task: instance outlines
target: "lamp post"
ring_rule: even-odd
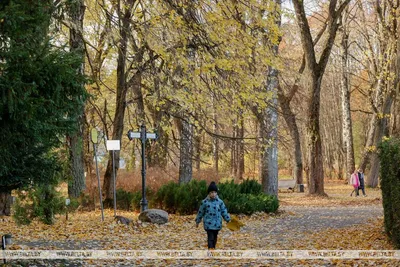
[[[141,208],[141,212],[145,211],[148,207],[148,202],[146,198],[146,194],[145,190],[146,186],[146,163],[145,152],[146,132],[146,127],[143,125],[141,125],[140,137],[141,137],[142,157],[142,171],[141,169],[142,177],[142,198],[140,202]]]
[[[147,134],[145,125],[141,125],[140,128],[140,132],[134,132],[131,130],[129,130],[127,135],[128,135],[129,140],[136,138],[141,140],[142,155],[141,160],[142,158],[142,171],[141,169],[142,177],[142,198],[140,202],[141,208],[141,212],[145,211],[146,210],[148,206],[148,202],[146,198],[146,165],[145,148],[146,140],[149,139],[157,139],[158,137],[156,133],[148,133]]]

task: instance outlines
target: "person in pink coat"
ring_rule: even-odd
[[[359,172],[355,169],[352,175],[351,174],[350,183],[353,187],[354,188],[350,195],[351,197],[353,193],[354,192],[356,193],[356,197],[359,196],[359,192],[358,187],[359,189],[360,183],[358,173]]]

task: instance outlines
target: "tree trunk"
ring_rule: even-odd
[[[244,169],[244,140],[243,142],[244,134],[244,125],[243,116],[241,111],[239,111],[239,119],[238,117],[239,124],[237,128],[237,132],[236,136],[241,139],[237,139],[235,143],[236,145],[236,170],[235,177],[241,180],[243,179]]]
[[[180,123],[180,154],[179,177],[179,184],[187,183],[191,181],[192,177],[192,167],[193,145],[193,126],[188,122],[182,120]]]
[[[9,192],[0,192],[0,216],[10,216],[11,214],[11,201],[12,197],[11,196],[11,191],[7,191]]]
[[[308,156],[310,178],[309,185],[309,193],[312,194],[322,195],[326,195],[324,191],[324,169],[323,165],[322,144],[321,140],[319,120],[320,116],[320,101],[321,77],[317,78],[313,76],[313,81],[311,87],[311,94],[310,92],[311,100],[308,109],[308,118],[307,129],[308,147],[309,151]]]
[[[353,143],[352,124],[350,106],[349,80],[349,76],[348,74],[349,70],[348,65],[348,34],[346,29],[346,25],[342,25],[344,26],[341,44],[341,58],[342,68],[341,91],[342,110],[343,128],[343,144],[346,157],[346,176],[350,177],[353,172],[355,168],[354,151]]]
[[[380,164],[378,155],[376,150],[374,150],[371,159],[371,166],[370,171],[367,177],[366,182],[367,186],[374,188],[378,186],[379,180],[379,170]],[[377,125],[376,129],[375,134],[374,146],[377,147],[382,140],[383,137],[388,130],[388,118],[385,116],[382,117],[384,118],[380,118]],[[390,114],[390,111],[392,103],[392,97],[391,95],[387,96],[384,106],[383,112],[384,116]]]
[[[343,155],[342,151],[337,151],[338,157],[337,155],[338,159],[338,178],[339,180],[343,180],[344,179],[344,175],[343,174],[345,170],[343,168],[344,164]]]
[[[86,188],[86,179],[84,173],[85,173],[84,160],[84,147],[83,145],[84,141],[82,137],[85,135],[81,134],[79,137],[80,131],[79,133],[69,137],[70,166],[71,170],[72,177],[72,181],[69,181],[68,186],[68,193],[69,197],[74,198],[78,198],[83,192]],[[81,128],[83,128],[84,123],[83,119],[79,119]],[[84,129],[81,130],[84,131]]]
[[[112,140],[121,140],[123,131],[124,121],[124,117],[126,105],[127,84],[126,79],[126,58],[128,46],[128,41],[131,25],[131,13],[134,1],[135,0],[128,0],[123,14],[121,14],[121,10],[118,10],[122,24],[120,31],[120,36],[117,63],[117,87],[116,106],[113,124],[113,129]],[[103,189],[105,193],[104,205],[111,208],[113,197],[113,184],[112,151],[110,151],[106,171],[104,177],[104,182]],[[120,151],[115,151],[115,156],[114,158],[115,176],[119,168]]]
[[[298,184],[304,184],[303,177],[303,163],[300,136],[296,120],[295,114],[291,111],[289,99],[283,95],[283,92],[279,91],[278,94],[278,98],[282,112],[282,115],[289,129],[290,134],[294,144],[292,154],[293,152],[294,178]]]
[[[129,84],[129,89],[131,89],[133,94],[136,101],[135,100],[137,115],[136,113],[136,118],[138,126],[144,125],[146,124],[145,115],[145,110],[144,99],[141,87],[142,77],[141,73],[139,72],[138,72],[130,79]],[[140,57],[140,61],[142,61],[142,57]]]
[[[219,140],[217,137],[213,136],[212,138],[212,142],[213,160],[213,166],[214,170],[218,176],[219,168]],[[215,105],[216,105],[214,97],[212,95],[213,114],[213,132],[217,134],[219,133],[218,130],[219,130],[218,127],[217,114]]]
[[[367,139],[364,147],[364,151],[360,162],[359,167],[360,168],[365,172],[367,164],[373,148],[375,137],[376,130],[378,122],[378,117],[377,110],[381,109],[381,104],[380,106],[381,101],[379,100],[382,96],[383,86],[383,82],[381,77],[377,82],[376,86],[375,99],[370,101],[374,102],[373,103],[372,105],[376,105],[375,110],[371,118],[371,119],[367,136]]]
[[[268,103],[272,106],[266,108],[260,112],[253,108],[253,112],[257,117],[259,126],[260,150],[261,148],[260,155],[259,171],[260,179],[262,184],[263,192],[270,195],[278,196],[278,180],[277,147],[277,116],[276,109],[277,103],[278,71],[271,67],[268,74],[268,78],[266,88],[267,91],[272,92],[273,98]]]
[[[258,117],[257,115],[259,126],[259,140],[260,148],[259,171],[259,176],[261,181],[262,187],[264,193],[268,192],[269,188],[268,177],[269,172],[268,167],[269,160],[268,153],[269,152],[268,147],[269,146],[268,141],[268,129],[269,125],[268,120],[268,116],[266,110],[265,110],[260,113],[258,113]]]
[[[268,159],[268,179],[262,180],[263,187],[266,194],[271,195],[278,196],[278,137],[277,139],[278,132],[277,130],[278,126],[278,117],[277,112],[278,104],[277,100],[278,80],[278,70],[271,67],[268,76],[267,92],[272,92],[272,98],[269,102],[270,104],[267,110],[268,114],[269,122],[268,136],[269,135],[269,145],[267,149]],[[276,55],[277,53],[277,45],[276,48]]]
[[[236,146],[237,140],[235,139],[237,136],[237,129],[236,120],[233,124],[233,129],[232,131],[234,140],[233,138],[231,141],[231,176],[234,177],[235,177],[237,168],[237,144]]]
[[[195,132],[194,139],[194,151],[195,169],[198,171],[200,171],[201,153],[201,130],[196,129],[194,132]]]
[[[154,108],[152,111],[152,115],[154,124],[154,128],[155,128],[158,135],[157,141],[152,144],[149,152],[149,156],[148,167],[158,167],[164,169],[167,167],[168,159],[167,161],[168,155],[168,142],[169,140],[167,132],[165,132],[163,126],[165,114],[164,111]],[[155,76],[159,73],[155,71],[154,85],[155,83],[155,91],[157,95],[158,99],[160,99],[160,82],[159,77]]]
[[[77,127],[78,131],[73,135],[68,137],[69,143],[69,154],[70,168],[72,177],[72,181],[69,181],[68,186],[68,194],[70,197],[77,198],[86,189],[86,182],[84,172],[84,140],[83,140],[85,129],[84,130],[85,124],[84,107],[82,107],[81,114]],[[78,0],[69,4],[68,9],[72,25],[70,29],[70,50],[75,52],[80,56],[82,63],[77,72],[82,73],[84,72],[84,44],[82,35],[83,29],[83,22],[85,10],[84,0]]]
[[[154,127],[158,135],[157,141],[152,144],[148,155],[151,160],[148,161],[148,167],[158,167],[164,169],[167,167],[168,159],[167,161],[168,155],[168,146],[169,138],[167,132],[165,132],[162,126],[163,121],[163,117],[165,116],[164,112],[160,111],[155,111],[154,118]]]
[[[307,71],[309,76],[309,80],[311,83],[309,93],[307,132],[309,156],[308,160],[309,164],[310,177],[309,186],[309,194],[326,195],[324,191],[324,181],[323,160],[321,138],[319,122],[320,116],[320,101],[321,83],[331,52],[339,25],[338,20],[346,7],[351,0],[344,0],[336,10],[337,0],[331,0],[329,4],[328,25],[328,35],[326,39],[325,44],[322,48],[319,61],[317,62],[313,41],[304,6],[303,0],[292,0],[293,3],[300,32],[303,49],[305,55]]]

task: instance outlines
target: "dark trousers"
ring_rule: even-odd
[[[358,189],[353,189],[353,191],[352,191],[350,196],[352,196],[353,192],[354,194],[355,192],[356,196],[359,196],[359,189],[357,188]]]
[[[357,191],[357,195],[359,195],[358,190],[362,190],[363,195],[365,196],[366,195],[365,191],[365,187],[364,186],[360,186]]]
[[[214,250],[217,242],[217,238],[219,230],[206,230],[207,234],[208,242],[208,248],[211,249],[209,248],[214,248]]]

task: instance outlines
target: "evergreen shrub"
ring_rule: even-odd
[[[34,218],[38,218],[41,221],[46,224],[53,224],[55,221],[55,215],[65,213],[65,198],[61,196],[61,193],[56,191],[55,186],[50,184],[44,184],[36,187],[28,191],[28,195],[20,193],[17,198],[16,202],[13,206],[14,212],[13,217],[17,224],[20,225],[29,224]]]
[[[246,180],[240,184],[236,184],[232,181],[224,183],[218,184],[219,192],[219,196],[224,202],[228,209],[228,212],[237,214],[241,213],[249,215],[255,212],[261,211],[266,212],[274,212],[279,208],[279,203],[276,197],[263,194],[261,185],[256,180]],[[192,214],[197,211],[202,201],[207,195],[207,183],[203,180],[201,181],[193,180],[188,183],[179,185],[173,182],[171,182],[161,187],[153,199],[154,205],[170,213],[188,214]]]
[[[133,192],[129,192],[124,190],[120,188],[121,189],[117,189],[116,194],[116,200],[117,208],[120,209],[124,210],[131,211],[132,206],[134,197],[135,197]]]
[[[140,203],[142,199],[142,192],[141,190],[139,191],[133,192],[131,196],[131,208],[136,211],[140,211],[141,205],[140,207]],[[154,192],[150,188],[146,187],[146,200],[148,201],[148,205],[151,206],[152,206]]]
[[[400,139],[391,138],[383,141],[379,147],[380,171],[382,197],[384,212],[384,221],[385,231],[396,247],[398,249],[400,249],[400,163]]]
[[[188,184],[178,184],[171,182],[167,184],[162,186],[155,195],[153,202],[156,206],[170,213],[189,214],[193,214],[193,212],[197,210],[202,200],[207,194],[207,186],[206,181],[191,180]]]

